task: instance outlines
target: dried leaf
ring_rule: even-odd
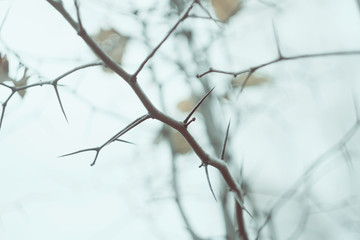
[[[3,81],[11,80],[8,75],[9,71],[9,63],[7,59],[6,55],[2,57],[0,53],[0,83],[5,82]]]
[[[94,39],[105,52],[111,56],[113,60],[119,64],[121,64],[124,53],[126,48],[127,42],[129,38],[120,34],[116,30],[112,29],[108,29],[106,30],[102,29],[94,36],[93,37]],[[108,68],[104,67],[104,71],[111,72],[113,72]]]
[[[179,102],[177,105],[177,109],[178,109],[182,112],[189,112],[195,107],[196,103],[195,99],[192,96],[184,100]]]
[[[233,16],[241,9],[241,0],[212,0],[211,2],[214,9],[217,17],[223,22],[226,22]]]
[[[24,72],[23,77],[18,81],[13,80],[13,82],[15,86],[15,87],[19,87],[26,86],[27,84],[27,82],[30,77],[27,73],[28,69],[26,68]],[[26,93],[26,89],[18,91],[17,91],[19,95],[23,98],[24,97]]]
[[[252,74],[248,80],[245,86],[247,87],[250,86],[257,86],[262,85],[269,82],[271,80],[266,76],[258,74]],[[239,77],[232,80],[231,83],[233,87],[241,87],[247,76],[247,74],[244,74]]]

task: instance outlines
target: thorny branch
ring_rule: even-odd
[[[15,86],[10,86],[6,84],[2,83],[0,83],[0,85],[4,86],[10,89],[11,93],[6,100],[2,104],[2,111],[0,121],[0,130],[2,125],[2,124],[7,104],[12,97],[16,92],[20,91],[34,87],[46,85],[51,85],[54,87],[59,104],[61,108],[63,114],[67,122],[67,118],[60,97],[58,90],[58,82],[65,77],[79,70],[84,69],[90,67],[103,65],[99,62],[94,62],[96,63],[91,63],[82,65],[74,68],[68,71],[57,77],[53,80],[47,81],[42,81],[35,83],[17,87]]]
[[[95,151],[96,155],[91,165],[95,164],[101,150],[106,146],[115,141],[130,143],[119,138],[132,129],[148,119],[152,118],[162,122],[170,127],[175,129],[181,133],[201,160],[204,166],[211,191],[215,197],[208,174],[207,166],[210,165],[218,169],[222,175],[230,190],[234,192],[239,214],[239,221],[242,221],[242,210],[248,211],[244,207],[243,193],[240,186],[230,172],[228,167],[224,159],[224,154],[228,137],[230,122],[227,128],[223,149],[220,158],[210,156],[198,143],[189,132],[187,127],[193,120],[189,120],[194,112],[202,103],[207,96],[212,92],[212,88],[191,112],[184,121],[178,121],[170,117],[157,109],[145,94],[136,80],[138,75],[160,48],[186,18],[198,17],[189,13],[196,3],[206,11],[199,0],[194,0],[187,9],[183,16],[175,24],[161,41],[142,62],[133,75],[127,72],[99,47],[86,31],[81,21],[80,11],[78,1],[74,0],[77,18],[74,20],[64,7],[61,1],[47,0],[68,22],[101,60],[102,62],[88,64],[77,67],[65,73],[51,81],[41,82],[19,87],[15,87],[0,83],[3,86],[11,90],[10,94],[2,105],[2,111],[0,121],[0,129],[2,124],[7,103],[16,92],[36,86],[49,85],[53,86],[62,112],[67,122],[68,121],[60,96],[58,89],[58,84],[59,80],[76,71],[85,68],[105,64],[124,80],[126,81],[136,94],[148,112],[148,113],[138,118],[117,133],[100,146],[81,150],[60,156],[63,157],[89,151]],[[341,150],[347,155],[346,143],[351,139],[358,130],[360,123],[359,116],[350,130],[333,146],[325,152],[318,158],[314,162],[293,185],[289,190],[285,192],[271,208],[265,221],[258,230],[257,240],[259,238],[262,230],[271,219],[274,213],[281,208],[282,205],[296,193],[300,185],[311,176],[314,170],[324,163],[335,152]],[[219,70],[209,68],[209,70],[196,76],[199,78],[211,73],[219,73],[236,76],[241,74],[248,73],[247,77],[242,85],[241,91],[242,91],[250,77],[257,70],[270,65],[283,61],[307,58],[335,56],[354,55],[360,55],[360,51],[346,51],[322,53],[308,54],[285,57],[280,50],[279,39],[274,25],[273,24],[278,53],[278,57],[274,60],[243,70],[235,72]],[[245,235],[239,236],[243,239],[249,239],[244,228],[240,232]],[[208,18],[217,21],[209,14]],[[244,224],[240,224],[239,228],[244,226]],[[0,30],[4,24],[1,23]]]
[[[149,99],[136,80],[136,73],[133,75],[128,74],[123,68],[112,60],[91,38],[87,33],[83,26],[76,22],[66,10],[62,4],[63,3],[53,0],[47,0],[68,22],[77,32],[79,36],[80,36],[105,64],[128,83],[144,106],[147,109],[149,118],[152,118],[162,122],[180,132],[204,164],[210,165],[218,169],[224,178],[229,187],[229,189],[235,193],[235,199],[244,210],[244,203],[242,193],[239,185],[230,172],[227,165],[221,160],[215,157],[210,156],[199,144],[190,133],[184,123],[176,120],[166,115],[157,109]],[[160,43],[153,51],[143,62],[138,69],[138,73],[147,62],[151,59],[162,44],[175,30],[183,20],[187,18],[188,14],[198,0],[194,0],[188,8],[185,13]],[[92,165],[94,164],[100,150],[97,148],[91,148],[84,151],[96,151],[95,159]],[[105,144],[104,146],[111,142],[111,141]],[[73,154],[80,153],[78,152],[72,153]],[[77,12],[80,9],[76,8]]]
[[[95,164],[99,154],[102,149],[109,144],[115,141],[119,141],[121,142],[133,144],[129,142],[124,140],[120,140],[119,138],[126,133],[143,122],[150,118],[150,114],[146,114],[138,118],[121,130],[108,140],[100,146],[86,149],[84,149],[60,156],[60,157],[64,157],[74,155],[79,153],[91,151],[95,151],[97,153],[96,154],[92,163],[91,164],[92,167]]]
[[[287,61],[299,59],[310,58],[322,57],[337,56],[358,55],[360,55],[360,51],[359,50],[355,50],[353,51],[344,51],[332,52],[320,53],[308,54],[292,56],[288,57],[282,56],[277,58],[277,59],[264,63],[258,65],[247,69],[234,72],[221,70],[218,70],[211,68],[205,72],[202,73],[197,75],[198,79],[210,73],[219,73],[229,75],[236,77],[239,75],[250,72],[253,73],[259,69],[282,61]]]

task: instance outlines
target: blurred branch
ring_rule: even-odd
[[[271,219],[273,214],[283,206],[292,196],[296,194],[302,184],[307,181],[314,171],[314,170],[318,168],[323,164],[335,153],[343,150],[343,146],[352,139],[354,135],[358,132],[360,125],[360,120],[358,117],[355,122],[349,130],[343,135],[341,139],[316,159],[313,162],[304,172],[294,183],[286,192],[282,194],[280,198],[275,202],[268,213],[268,215],[263,224],[259,227],[256,240],[260,238],[260,234],[266,225]]]
[[[169,146],[171,153],[171,167],[172,183],[172,187],[175,197],[175,202],[183,221],[193,240],[202,240],[202,238],[196,233],[189,220],[182,204],[181,198],[181,194],[179,189],[178,174],[176,163],[177,154],[175,150],[175,144],[173,139],[170,134],[170,128],[165,125],[161,130],[161,134],[163,134]],[[152,78],[157,84],[159,90],[159,94],[160,102],[162,106],[164,113],[166,110],[165,101],[162,86],[157,80],[154,69],[150,67]],[[148,37],[146,33],[144,33],[145,39],[148,40]]]
[[[4,16],[0,25],[0,35],[1,33],[1,32],[7,19],[9,13],[13,2],[10,2],[10,3],[6,12]]]

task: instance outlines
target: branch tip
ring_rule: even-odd
[[[53,84],[56,95],[62,112],[64,117],[65,117],[66,122],[69,123],[62,103],[61,100],[57,86],[57,81],[54,81],[54,84]]]
[[[212,89],[207,92],[207,93],[197,104],[189,114],[183,122],[185,123],[183,124],[187,124],[190,118],[197,109],[210,94],[214,89],[215,87],[212,88]]]
[[[205,166],[205,170],[206,176],[210,190],[216,202],[217,202],[217,199],[214,192],[211,184],[209,175],[208,170],[208,164],[203,165]]]

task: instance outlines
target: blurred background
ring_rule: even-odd
[[[210,155],[220,156],[228,124],[231,119],[225,158],[232,173],[239,182],[245,194],[245,206],[253,216],[244,213],[243,220],[248,239],[360,239],[359,167],[360,83],[359,57],[360,41],[360,3],[354,0],[280,0],[211,0],[195,4],[185,21],[181,23],[139,74],[138,81],[155,106],[177,120],[183,120],[199,100],[214,86],[214,90],[195,113],[196,121],[190,124],[189,131]],[[209,167],[209,176],[217,202],[212,195],[200,160],[179,134],[154,120],[145,121],[121,138],[134,144],[115,142],[101,150],[95,165],[90,167],[96,152],[87,152],[61,158],[59,156],[83,149],[100,146],[116,133],[147,111],[125,82],[109,69],[99,66],[79,70],[59,81],[58,90],[68,121],[64,117],[53,85],[39,85],[13,93],[8,86],[22,87],[51,80],[80,65],[98,61],[96,56],[65,20],[46,0],[0,0],[0,96],[2,119],[0,134],[0,239],[70,239],[239,239],[239,217],[232,194],[216,169]],[[189,0],[150,0],[142,1],[80,0],[79,5],[83,26],[102,48],[129,73],[134,73],[141,63],[174,25],[191,4]],[[279,50],[285,58],[313,54],[344,52],[348,53],[281,61],[258,69],[246,80],[247,74],[236,74],[279,58]],[[63,0],[64,7],[76,20],[76,11],[73,1]],[[210,68],[224,72],[208,72]]]

